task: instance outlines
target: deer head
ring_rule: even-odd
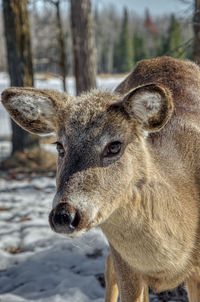
[[[53,203],[53,208],[49,216],[50,225],[55,232],[66,234],[72,237],[83,233],[92,227],[103,223],[118,209],[126,204],[130,199],[134,201],[134,186],[144,178],[146,162],[144,148],[147,133],[158,131],[168,122],[173,110],[173,104],[169,90],[161,85],[149,84],[135,88],[124,96],[113,93],[94,90],[79,97],[73,98],[61,93],[49,90],[40,90],[28,88],[9,88],[2,93],[2,102],[13,119],[22,127],[31,133],[42,134],[55,132],[57,137],[58,162],[57,173],[57,190]]]

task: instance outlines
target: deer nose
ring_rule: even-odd
[[[74,232],[80,223],[81,219],[80,213],[71,207],[66,203],[60,203],[53,209],[52,210],[49,215],[49,222],[51,227],[55,232],[59,233],[70,234]]]

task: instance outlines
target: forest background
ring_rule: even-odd
[[[123,11],[119,11],[116,6],[107,4],[103,7],[98,5],[98,1],[92,1],[92,13],[94,21],[95,39],[97,63],[97,73],[104,74],[122,73],[130,71],[138,60],[164,55],[168,55],[180,58],[192,58],[193,44],[193,27],[192,23],[193,9],[193,2],[189,1],[184,1],[184,8],[175,14],[164,13],[159,16],[151,16],[151,9],[146,9],[143,15],[137,14],[137,6],[134,11],[125,6]],[[57,39],[56,11],[55,6],[49,0],[37,1],[31,0],[28,7],[31,26],[32,49],[34,61],[34,72],[61,74],[59,63],[59,47]],[[68,1],[64,0],[60,0],[62,26],[65,45],[66,74],[73,75],[73,59],[72,36],[70,22],[70,14]],[[6,53],[4,37],[3,18],[0,21],[0,71],[6,71]]]

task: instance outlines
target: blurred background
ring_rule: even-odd
[[[38,88],[50,88],[76,95],[95,87],[112,91],[134,67],[137,61],[163,55],[192,60],[200,65],[200,0],[67,0],[0,0],[0,82],[0,93],[9,86],[32,86]],[[104,289],[104,263],[107,252],[107,244],[98,230],[88,235],[90,244],[80,246],[60,239],[49,230],[47,219],[55,189],[56,155],[53,136],[39,137],[29,134],[16,125],[10,118],[0,102],[0,235],[0,302],[51,301],[103,301]],[[151,301],[187,301],[186,293],[180,286],[177,290],[156,295],[151,294]],[[64,276],[70,276],[71,282]],[[40,270],[40,278],[37,277]]]

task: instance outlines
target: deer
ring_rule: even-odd
[[[148,287],[152,288],[155,293],[172,289],[183,283],[185,284],[190,302],[200,302],[200,68],[194,63],[164,56],[138,62],[134,69],[116,89],[112,92],[95,89],[75,97],[56,91],[14,87],[6,89],[2,94],[2,102],[10,115],[23,129],[35,134],[55,133],[58,154],[56,184],[57,188],[49,218],[49,224],[54,232],[73,238],[81,235],[94,227],[100,227],[108,240],[110,252],[106,262],[106,287],[105,302],[116,302],[119,294],[120,302],[149,302]]]

